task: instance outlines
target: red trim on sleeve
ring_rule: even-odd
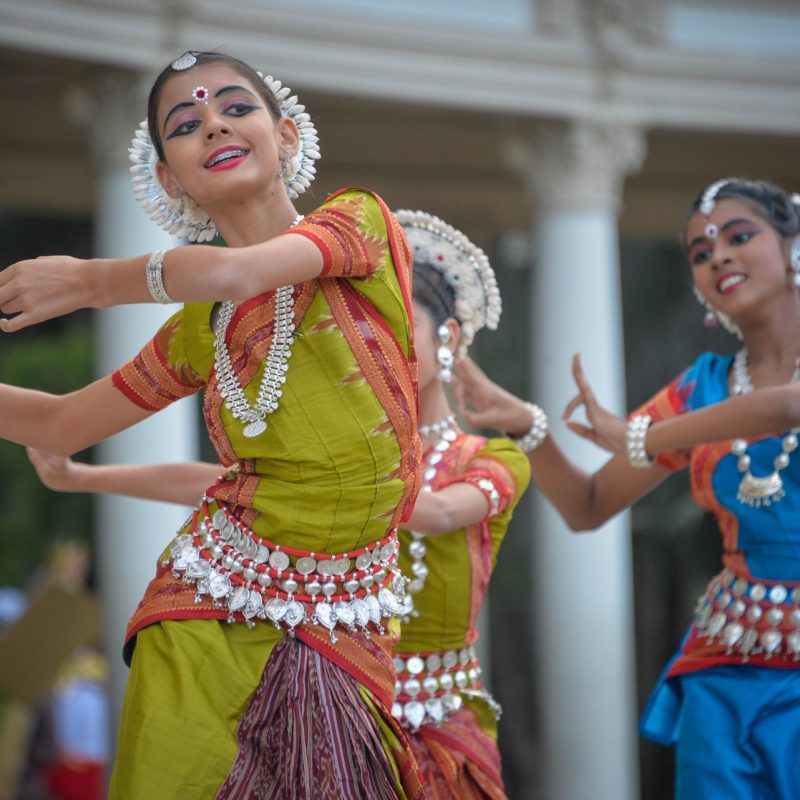
[[[122,370],[119,369],[111,374],[111,379],[114,386],[129,400],[139,407],[151,412],[159,411],[160,407],[146,402],[127,382],[122,374]]]
[[[317,246],[323,258],[323,266],[322,271],[319,277],[327,277],[332,267],[333,263],[332,253],[322,238],[310,231],[299,229],[291,229],[282,235],[300,235],[307,239]]]

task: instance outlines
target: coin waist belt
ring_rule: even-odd
[[[177,535],[163,566],[172,568],[173,575],[196,587],[195,603],[200,603],[207,594],[216,607],[228,609],[228,622],[244,621],[251,627],[259,620],[269,621],[292,632],[298,625],[307,623],[325,626],[335,643],[334,628],[338,625],[369,634],[369,625],[383,633],[382,618],[405,614],[404,593],[405,580],[397,568],[398,541],[396,529],[390,530],[384,538],[351,552],[336,554],[319,553],[281,545],[259,536],[244,525],[222,504],[212,511],[209,498],[204,496],[193,515],[190,532]]]
[[[449,650],[425,654],[417,653],[395,653],[394,662],[397,671],[392,715],[413,732],[425,725],[439,725],[462,707],[465,698],[478,697],[485,701],[499,719],[501,709],[481,683],[481,669],[479,661],[472,646],[458,650]]]
[[[751,655],[761,654],[767,659],[774,657],[784,659],[800,660],[800,582],[749,581],[743,577],[738,577],[727,568],[711,580],[705,593],[699,598],[696,613],[696,624],[699,634],[708,637],[708,644],[719,643],[726,647],[726,654],[738,653],[746,663]]]

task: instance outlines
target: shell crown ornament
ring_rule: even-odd
[[[168,195],[157,176],[156,167],[160,159],[150,136],[147,118],[139,124],[132,141],[129,152],[134,193],[137,200],[151,219],[169,233],[192,242],[210,241],[217,233],[216,226],[198,204],[188,194],[175,199]],[[299,136],[298,149],[281,173],[289,198],[294,199],[307,190],[315,178],[316,170],[315,162],[321,157],[317,132],[309,114],[288,87],[269,75],[265,76],[259,71],[259,75],[276,98],[283,117],[291,119],[297,125]],[[186,70],[194,64],[176,67],[183,57],[173,62],[173,69]]]
[[[415,263],[424,264],[440,272],[455,294],[455,315],[461,327],[461,335],[456,354],[457,359],[464,357],[476,333],[484,327],[494,331],[498,326],[502,310],[502,302],[495,274],[485,253],[464,234],[438,217],[419,210],[397,210],[395,214],[406,235],[413,254]]]

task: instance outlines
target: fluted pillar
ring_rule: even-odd
[[[585,800],[592,797],[631,800],[637,796],[635,688],[631,558],[628,515],[623,513],[595,532],[574,535],[549,503],[539,495],[534,502],[532,529],[534,552],[531,622],[536,648],[541,740],[544,746],[541,796],[553,800]],[[628,128],[578,122],[545,125],[510,149],[512,161],[525,177],[533,210],[536,254],[530,308],[532,398],[547,410],[554,434],[570,457],[589,471],[601,465],[608,455],[570,433],[560,421],[561,411],[575,392],[570,369],[572,354],[578,352],[599,399],[620,414],[625,410],[622,318],[617,223],[621,191],[626,173],[639,167],[645,151],[642,133]]]
[[[128,671],[120,656],[126,624],[154,573],[157,557],[188,513],[183,507],[107,495],[98,497],[96,542],[98,581],[103,615],[105,645],[110,664],[110,686],[114,733],[117,729],[118,715]],[[177,241],[160,230],[137,204],[132,193],[127,150],[136,125],[146,114],[141,82],[132,78],[111,80],[75,95],[71,100],[76,111],[86,110],[96,171],[95,254],[104,257],[126,257],[176,245]],[[98,449],[100,463],[152,463],[195,459],[198,451],[195,399],[182,400],[142,423],[103,442]],[[97,311],[95,329],[96,373],[106,375],[133,356],[177,307],[139,304]]]

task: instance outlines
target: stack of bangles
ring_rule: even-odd
[[[166,291],[163,280],[163,268],[166,251],[162,250],[158,250],[153,252],[149,257],[146,266],[146,279],[149,292],[154,301],[160,304],[171,304],[176,302]]]
[[[196,587],[195,602],[200,603],[207,593],[218,608],[228,608],[228,623],[243,619],[251,628],[257,619],[268,620],[291,631],[298,625],[309,622],[327,627],[333,642],[337,640],[333,630],[338,623],[354,631],[358,625],[366,634],[369,623],[382,633],[382,617],[405,616],[408,610],[405,600],[405,580],[397,568],[398,541],[396,529],[390,530],[384,538],[354,551],[340,554],[323,554],[280,545],[259,536],[244,525],[223,505],[212,511],[210,498],[204,496],[191,518],[190,532],[177,535],[163,566],[171,567],[173,574]]]
[[[629,462],[635,468],[649,468],[654,462],[647,453],[646,446],[647,431],[652,423],[652,418],[648,415],[637,415],[630,418],[627,425],[626,434],[626,450]]]
[[[538,406],[527,401],[524,405],[531,415],[531,427],[522,437],[513,439],[513,441],[523,452],[528,453],[538,448],[544,441],[548,433],[548,421],[545,412]]]

